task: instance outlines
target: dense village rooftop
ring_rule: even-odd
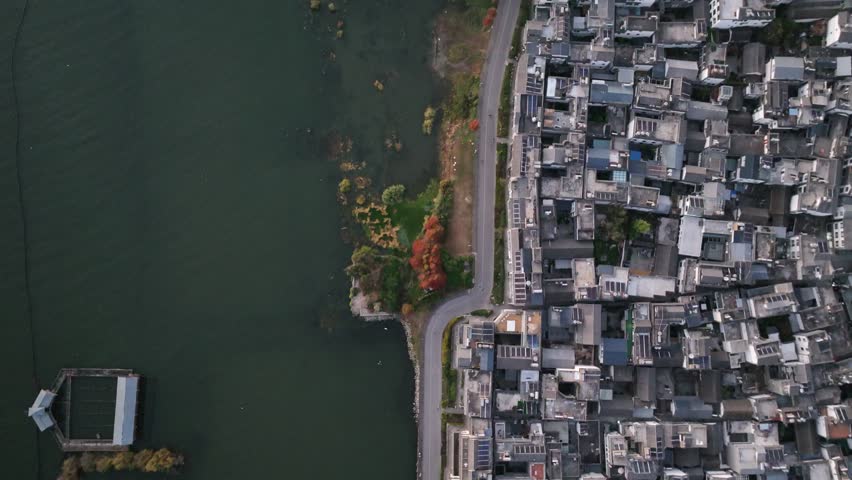
[[[840,1],[670,0],[651,2],[537,0],[515,76],[506,205],[506,303],[512,307],[491,318],[495,333],[480,349],[460,347],[457,364],[479,372],[463,378],[466,435],[494,441],[493,461],[474,470],[488,479],[673,480],[805,479],[848,480],[852,456],[841,448],[852,436],[852,403],[847,392],[852,380],[849,310],[852,306],[852,177],[849,117],[852,113],[852,22]],[[486,398],[491,398],[493,430],[478,428]],[[800,22],[788,41],[780,19]],[[494,365],[481,361],[490,351],[494,351]]]

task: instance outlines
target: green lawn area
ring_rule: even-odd
[[[425,218],[432,210],[434,200],[438,192],[438,183],[433,180],[426,189],[415,198],[406,200],[395,206],[390,209],[391,220],[394,225],[399,227],[398,238],[401,245],[408,248],[421,231]]]
[[[442,251],[442,259],[445,271],[447,275],[447,291],[455,291],[472,288],[473,284],[473,256],[468,256],[454,257],[445,251]]]

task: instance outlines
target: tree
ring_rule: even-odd
[[[357,280],[362,290],[368,292],[376,292],[381,286],[381,264],[380,259],[376,251],[371,246],[363,245],[353,251],[350,265],[344,270],[350,277]]]
[[[339,182],[338,187],[338,192],[342,194],[346,194],[350,191],[352,186],[351,182],[348,178],[344,178]]]
[[[422,126],[423,133],[427,135],[431,135],[436,114],[436,112],[434,108],[430,106],[427,106],[424,112],[424,118]]]
[[[434,200],[432,212],[436,216],[442,224],[447,222],[452,212],[454,187],[452,180],[444,179],[439,184],[438,193]]]
[[[133,470],[143,470],[148,462],[152,457],[154,452],[149,449],[144,449],[134,454],[133,465]]]
[[[375,250],[371,247],[366,245],[362,245],[353,251],[351,258],[351,263],[346,269],[346,273],[353,277],[361,277],[373,272],[377,259]]]
[[[319,9],[321,5],[321,0],[310,0],[310,9],[314,11],[320,10]]]
[[[425,222],[422,233],[412,244],[412,256],[408,261],[417,274],[420,288],[426,291],[444,290],[447,280],[443,265],[441,255],[441,244],[445,231],[437,216],[431,215]]]
[[[497,10],[496,8],[492,7],[487,10],[487,11],[486,15],[483,20],[483,26],[487,28],[488,27],[490,27],[493,23],[496,16]]]
[[[760,39],[764,44],[781,47],[788,47],[796,41],[800,32],[801,27],[795,22],[786,18],[778,17],[760,31]]]
[[[174,467],[179,464],[177,455],[165,448],[161,448],[154,453],[146,464],[143,470],[146,472],[163,472],[171,470]]]
[[[112,459],[108,456],[104,455],[102,456],[98,456],[96,460],[95,467],[96,471],[102,473],[109,471],[112,467]]]
[[[403,200],[405,191],[405,186],[398,184],[387,187],[382,194],[382,200],[384,204],[389,206],[398,204]]]
[[[112,456],[111,460],[112,466],[115,470],[119,471],[130,470],[133,465],[134,457],[133,452],[127,451],[117,452]]]
[[[414,312],[414,308],[410,303],[406,303],[402,305],[401,312],[404,317],[408,317],[410,315]]]
[[[70,456],[63,461],[61,468],[61,472],[57,480],[78,480],[80,477],[80,462],[78,456]]]
[[[652,225],[647,221],[643,219],[636,219],[632,221],[630,230],[631,238],[636,238],[646,234],[651,231]]]
[[[600,225],[603,239],[605,239],[615,243],[619,243],[625,240],[625,226],[627,219],[626,211],[622,208],[616,207],[608,207],[603,210],[606,218]]]
[[[384,264],[381,270],[381,287],[380,298],[385,309],[389,311],[397,311],[400,307],[400,293],[403,282],[403,273],[400,267],[400,262],[395,259],[393,261],[383,262]]]
[[[91,452],[84,452],[80,457],[79,461],[81,469],[86,473],[90,473],[95,471],[97,457]]]

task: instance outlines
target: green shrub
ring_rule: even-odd
[[[457,317],[448,324],[443,333],[442,342],[443,403],[446,408],[455,403],[456,398],[457,380],[457,371],[452,365],[452,333],[455,325],[465,317]]]
[[[405,190],[405,186],[398,184],[389,186],[383,191],[382,196],[382,200],[384,204],[390,206],[398,204],[403,201]]]
[[[632,238],[636,238],[646,234],[650,232],[652,227],[651,223],[645,220],[641,219],[636,219],[631,222],[630,233]]]
[[[338,192],[342,194],[346,194],[350,191],[352,186],[351,182],[348,178],[344,178],[339,182],[338,187]]]
[[[498,305],[503,303],[505,290],[505,281],[504,260],[506,217],[505,203],[506,187],[505,169],[506,155],[500,155],[500,151],[498,148],[498,169],[496,177],[495,198],[494,262],[494,267],[492,293],[492,302]]]
[[[514,64],[510,64],[505,67],[498,112],[498,129],[497,133],[499,137],[504,137],[508,135],[512,112],[511,109],[512,87],[512,81],[514,73]]]
[[[424,112],[424,118],[422,126],[423,133],[427,135],[431,135],[432,133],[436,112],[434,108],[430,106],[427,106]]]
[[[446,103],[446,114],[451,121],[464,120],[474,118],[476,114],[478,104],[479,88],[479,77],[467,74],[457,76],[453,82],[452,91]]]
[[[450,180],[442,180],[439,185],[439,190],[434,202],[433,213],[439,220],[442,224],[446,224],[452,211],[453,199],[453,182]]]

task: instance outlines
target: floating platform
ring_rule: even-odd
[[[141,381],[141,376],[128,369],[69,368],[60,370],[50,390],[41,390],[28,412],[40,431],[51,430],[63,451],[71,452],[88,451],[115,451],[126,450],[135,442]]]

